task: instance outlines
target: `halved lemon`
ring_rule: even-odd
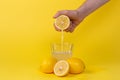
[[[54,74],[58,76],[64,76],[68,74],[69,70],[69,63],[68,62],[64,60],[61,60],[57,62],[54,67]]]
[[[64,15],[60,15],[60,16],[56,18],[55,22],[55,26],[59,29],[62,30],[64,30],[68,28],[70,24],[70,20],[68,16]]]

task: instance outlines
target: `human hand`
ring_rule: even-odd
[[[97,9],[104,4],[110,0],[86,0],[78,9],[74,10],[62,10],[57,12],[54,16],[54,18],[56,18],[61,15],[65,15],[68,16],[71,22],[69,27],[63,31],[69,32],[73,32],[74,30],[84,19],[86,17]],[[59,30],[56,26],[55,29],[58,31],[62,31],[60,30]]]
[[[84,17],[82,15],[81,16],[77,10],[61,10],[63,11],[58,11],[54,16],[54,18],[56,18],[60,16],[61,15],[65,15],[69,17],[70,21],[71,22],[69,27],[63,31],[69,32],[73,32],[76,27],[83,21]],[[54,26],[57,31],[61,31],[62,30],[58,29],[54,24]]]

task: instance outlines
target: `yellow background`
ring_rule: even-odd
[[[84,73],[76,75],[69,74],[67,77],[63,77],[61,78],[56,76],[52,74],[44,74],[39,71],[40,60],[47,56],[51,56],[51,49],[50,45],[54,42],[59,42],[60,40],[61,33],[56,31],[55,30],[53,26],[54,21],[53,17],[56,12],[60,10],[64,10],[68,9],[69,10],[78,8],[84,1],[85,0],[0,0],[0,80],[64,80],[99,80],[120,80],[120,75],[119,77],[120,71],[120,17],[120,8],[119,10],[120,1],[118,0],[112,0],[108,3],[100,8],[96,11],[87,17],[76,29],[73,33],[65,33],[65,41],[70,42],[74,44],[73,52],[73,56],[81,58],[85,63],[86,65],[86,70]]]

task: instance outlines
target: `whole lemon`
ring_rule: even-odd
[[[85,68],[85,66],[82,60],[78,58],[70,58],[67,60],[70,66],[70,71],[68,72],[77,74],[83,72]]]
[[[56,64],[57,60],[56,59],[52,57],[47,57],[49,58],[46,58],[41,61],[40,68],[41,72],[46,73],[53,73],[54,71],[54,65]]]

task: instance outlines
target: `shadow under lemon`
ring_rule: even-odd
[[[88,80],[91,78],[89,77],[95,74],[99,74],[101,72],[106,71],[106,69],[99,66],[88,66],[85,70],[85,71],[79,74],[72,74],[70,73],[68,74],[64,77],[59,77],[55,75],[53,74],[55,73],[50,74],[46,74],[39,71],[39,73],[38,74],[41,79],[47,79],[45,80],[49,79],[54,80],[59,79],[60,80],[64,80],[68,79],[72,80],[76,79],[74,80]]]

